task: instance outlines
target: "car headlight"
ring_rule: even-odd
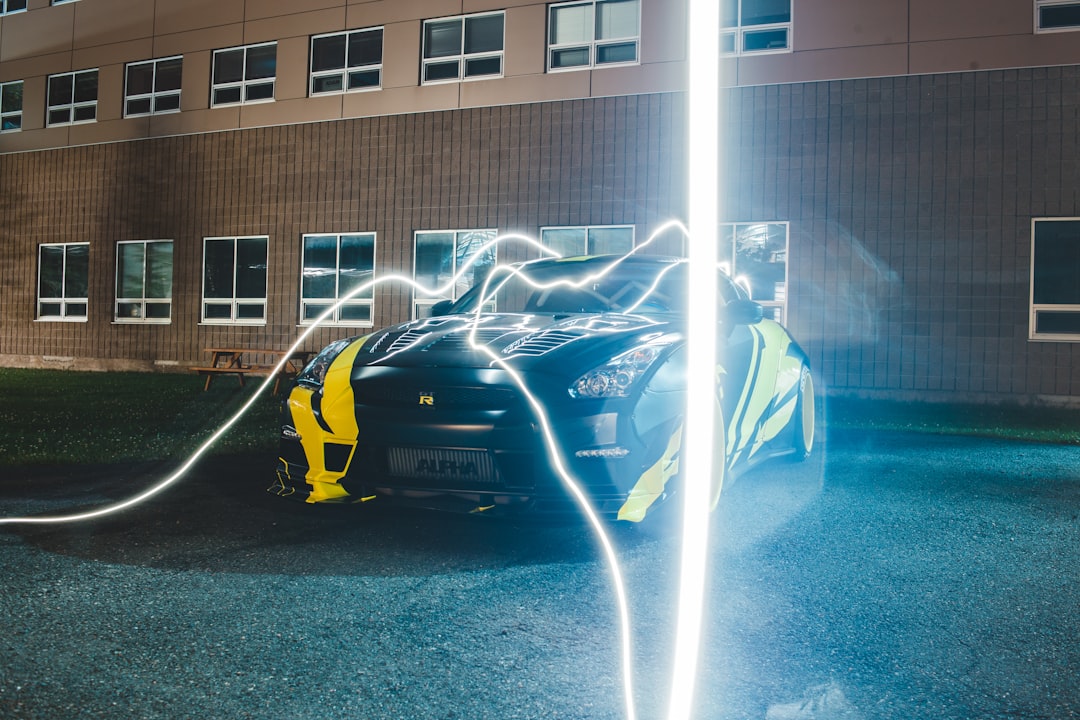
[[[627,397],[635,384],[661,356],[666,344],[647,344],[636,347],[613,358],[609,361],[580,376],[569,388],[570,396],[577,398],[604,398]]]
[[[322,385],[329,367],[347,346],[353,342],[354,338],[341,339],[325,347],[297,376],[298,383],[316,386]]]

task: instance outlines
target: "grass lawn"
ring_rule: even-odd
[[[259,377],[242,390],[232,377],[217,378],[209,392],[202,391],[204,379],[193,374],[98,373],[0,368],[0,465],[83,464],[184,459],[214,431],[233,416],[262,381]],[[1080,410],[1010,406],[924,404],[832,398],[825,403],[827,429],[873,429],[978,435],[1080,445]],[[280,398],[265,392],[211,452],[216,453],[275,453],[279,428],[277,415]]]
[[[13,466],[45,464],[86,464],[173,459],[184,459],[221,425],[229,420],[260,384],[263,378],[255,378],[242,390],[233,377],[216,378],[210,390],[203,392],[204,378],[192,374],[100,373],[0,368],[0,465]],[[281,397],[271,396],[267,390],[222,439],[212,453],[275,452],[279,429],[277,413]]]

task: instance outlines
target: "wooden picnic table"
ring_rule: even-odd
[[[196,373],[207,376],[203,391],[208,390],[214,377],[221,375],[231,374],[237,377],[242,388],[245,384],[245,378],[250,375],[260,375],[265,376],[271,374],[281,361],[286,359],[280,370],[275,374],[273,393],[278,393],[282,378],[290,379],[296,376],[308,362],[311,352],[298,350],[284,351],[261,348],[205,348],[204,351],[211,356],[210,365],[192,368]]]

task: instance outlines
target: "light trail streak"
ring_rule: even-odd
[[[688,11],[688,186],[689,239],[687,413],[683,479],[684,497],[678,610],[668,720],[687,720],[692,716],[698,671],[707,568],[709,506],[713,473],[724,471],[723,449],[719,466],[713,467],[715,411],[711,401],[703,412],[691,399],[716,397],[716,280],[719,185],[719,3],[714,0],[689,0]]]

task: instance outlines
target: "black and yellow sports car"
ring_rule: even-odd
[[[598,514],[636,522],[679,486],[679,460],[686,407],[686,261],[673,258],[630,256],[539,260],[516,266],[501,266],[456,301],[434,305],[432,316],[330,344],[304,369],[284,404],[277,481],[269,490],[315,503],[374,500],[461,511],[561,513],[575,508],[559,465],[583,490]],[[723,273],[718,273],[718,399],[704,402],[720,410],[726,470],[736,472],[763,458],[783,454],[806,457],[814,439],[814,394],[806,356],[781,325],[763,317],[763,309]]]

